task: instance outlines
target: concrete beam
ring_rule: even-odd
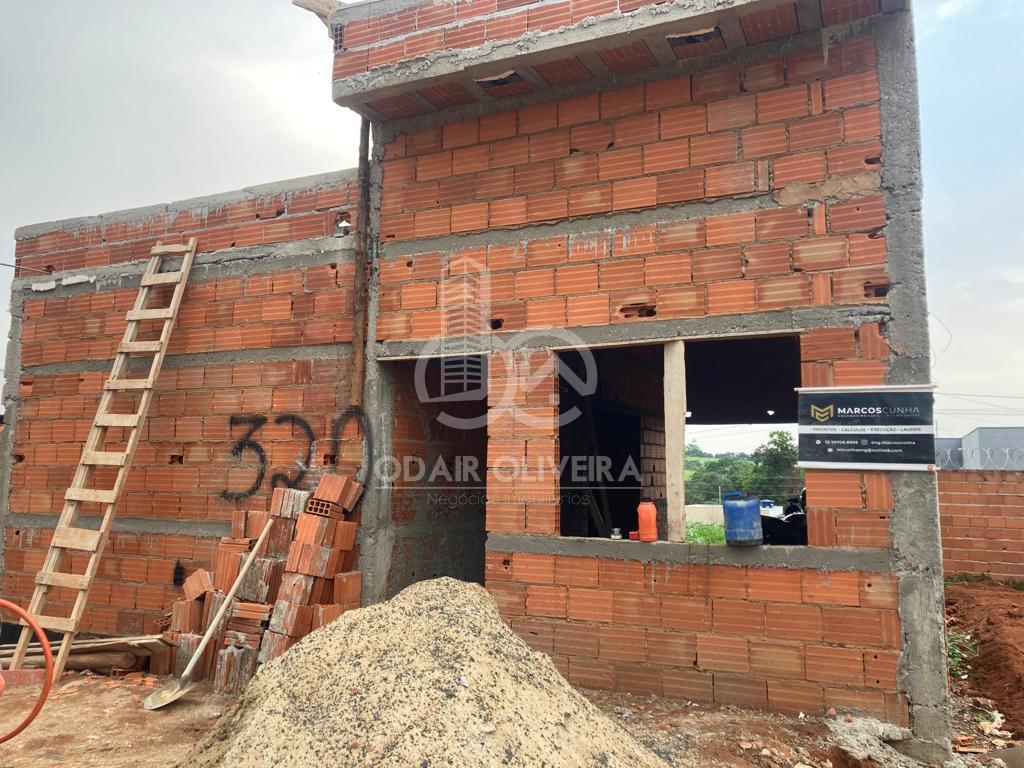
[[[336,237],[325,237],[225,249],[196,255],[188,281],[194,283],[220,278],[264,274],[275,271],[351,261],[354,257],[354,235]],[[146,271],[148,257],[131,261],[105,266],[55,272],[47,276],[20,277],[12,280],[12,295],[16,298],[52,298],[70,296],[101,291],[138,288],[140,276]]]
[[[230,535],[230,523],[217,521],[185,520],[174,520],[117,516],[113,523],[113,531],[121,532],[167,535],[192,536],[207,538],[218,538]],[[58,515],[26,514],[10,514],[6,519],[6,525],[11,526],[48,529],[54,528]],[[75,526],[98,531],[101,519],[97,517],[80,516]]]
[[[870,549],[824,548],[793,546],[739,547],[661,541],[650,543],[611,539],[490,533],[487,540],[487,551],[560,555],[586,557],[601,557],[651,563],[670,563],[708,565],[723,565],[831,571],[862,571],[889,573],[895,569],[889,550]]]
[[[216,209],[234,203],[292,193],[296,191],[337,186],[355,180],[356,169],[342,170],[256,185],[233,191],[212,195],[189,198],[169,203],[121,210],[94,215],[57,220],[23,226],[15,229],[15,239],[20,240],[58,231],[73,231],[150,218],[162,217],[169,221],[181,213]]]
[[[880,304],[806,308],[635,322],[601,326],[583,326],[555,329],[532,329],[530,333],[507,332],[459,338],[459,354],[488,354],[509,350],[548,349],[562,350],[583,347],[605,347],[644,344],[658,344],[674,340],[692,341],[728,337],[783,335],[794,335],[806,330],[824,327],[853,327],[872,322],[887,322],[890,318],[889,307]],[[445,356],[443,345],[437,340],[419,341],[388,341],[375,344],[375,358],[382,361]]]

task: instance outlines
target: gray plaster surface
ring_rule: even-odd
[[[348,235],[340,237],[324,237],[274,244],[230,248],[196,255],[189,278],[190,282],[200,282],[225,277],[244,276],[288,269],[350,261],[353,257],[353,236]],[[146,269],[148,258],[104,266],[56,272],[45,282],[37,277],[20,277],[12,281],[12,293],[30,298],[49,298],[125,288],[138,288],[139,279]]]
[[[230,523],[217,521],[191,520],[172,520],[118,516],[113,523],[113,531],[166,535],[196,536],[206,538],[218,538],[230,535]],[[49,529],[55,527],[57,515],[25,514],[12,514],[8,516],[5,524],[9,526]],[[100,524],[100,517],[81,516],[75,526],[97,531]]]
[[[127,209],[94,215],[44,222],[19,227],[15,232],[15,239],[20,240],[58,231],[74,232],[78,230],[132,221],[161,217],[172,221],[179,213],[209,211],[233,203],[288,194],[296,191],[331,187],[354,180],[355,172],[351,169],[337,171],[256,185],[233,191],[213,195],[196,197],[168,203]]]
[[[888,243],[891,289],[888,296],[893,318],[886,328],[892,350],[888,382],[892,384],[931,384],[931,374],[921,212],[922,193],[917,75],[913,23],[910,11],[888,14],[878,29],[878,56],[883,144],[882,185],[889,221],[885,231]],[[895,507],[890,520],[891,545],[899,568],[899,606],[905,648],[898,671],[899,687],[908,694],[917,751],[931,759],[942,760],[950,754],[950,702],[947,682],[943,594],[942,550],[935,474],[898,472],[894,473]]]
[[[371,267],[368,283],[369,302],[367,308],[368,321],[364,397],[364,411],[375,432],[371,456],[364,456],[364,461],[371,469],[383,457],[392,456],[392,426],[394,418],[393,370],[379,364],[375,343],[377,320],[379,312],[379,245],[382,163],[384,151],[379,126],[373,125],[370,165],[370,217],[367,234],[368,257]],[[386,480],[379,480],[371,475],[364,491],[360,529],[360,569],[362,573],[362,597],[364,605],[385,599],[396,535],[391,519],[391,486]]]
[[[169,369],[190,368],[241,363],[276,362],[287,360],[332,360],[342,357],[351,357],[353,347],[347,343],[277,347],[254,349],[217,351],[171,355],[165,358],[162,368]],[[70,373],[106,371],[110,369],[113,358],[101,359],[90,359],[85,360],[28,366],[21,372],[26,375],[39,376],[61,375]],[[149,363],[144,357],[130,362],[128,370],[136,370],[148,367]]]

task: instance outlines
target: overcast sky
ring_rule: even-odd
[[[19,225],[163,202],[354,166],[358,139],[358,117],[330,102],[331,45],[321,21],[283,0],[119,0],[31,2],[0,0],[0,198],[0,261],[13,262],[13,231]],[[1024,176],[1024,142],[1020,139],[1023,14],[1016,0],[916,0],[923,130],[926,244],[935,382],[952,396],[939,396],[939,434],[959,436],[977,426],[1024,424],[1024,258],[1019,182]],[[714,450],[750,450],[764,438],[764,429],[741,426],[715,431],[693,429],[704,447]],[[0,334],[7,336],[10,269],[0,267]]]

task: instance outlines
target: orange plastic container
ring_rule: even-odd
[[[637,508],[639,527],[639,540],[643,542],[652,542],[658,540],[657,523],[657,510],[655,504],[648,499],[642,499]]]

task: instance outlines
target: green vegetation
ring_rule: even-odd
[[[948,661],[951,675],[961,679],[967,677],[971,668],[969,662],[978,656],[977,642],[968,634],[955,630],[947,630],[946,634]]]
[[[687,521],[685,526],[686,530],[686,541],[690,543],[703,544],[725,544],[725,535],[724,524],[706,523]]]
[[[798,495],[804,483],[802,470],[797,467],[797,447],[788,431],[777,430],[771,433],[768,440],[751,455],[736,453],[709,454],[693,442],[686,446],[686,500],[688,504],[719,503],[722,494],[734,491],[755,495],[763,499],[772,499],[778,504],[784,504],[788,498]]]
[[[997,579],[988,574],[972,573],[958,573],[947,575],[944,580],[946,586],[959,583],[966,583],[970,584],[977,583],[991,584],[1006,587],[1018,591],[1024,591],[1024,581],[1018,580],[1003,580]]]

